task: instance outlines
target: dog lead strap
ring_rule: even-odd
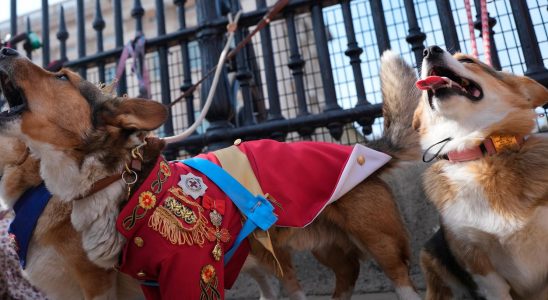
[[[272,204],[261,195],[254,196],[248,190],[229,174],[219,166],[205,159],[197,158],[192,158],[186,160],[180,161],[188,166],[193,168],[205,175],[219,187],[232,201],[237,207],[247,218],[247,219],[235,240],[231,249],[225,254],[224,265],[228,263],[238,248],[242,241],[258,227],[266,232],[277,220]]]

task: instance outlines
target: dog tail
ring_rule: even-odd
[[[388,50],[384,52],[381,58],[381,66],[380,71],[381,87],[383,99],[383,106],[384,128],[381,138],[371,142],[367,145],[376,150],[386,153],[399,160],[416,160],[420,158],[421,151],[418,133],[412,128],[412,124],[414,111],[418,104],[422,93],[416,88],[415,83],[417,80],[416,71],[398,55]]]

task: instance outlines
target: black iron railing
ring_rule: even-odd
[[[236,138],[251,139],[265,137],[292,140],[298,139],[339,140],[343,143],[361,142],[371,134],[378,134],[381,109],[378,76],[379,54],[392,47],[415,65],[420,65],[424,46],[436,43],[452,51],[469,51],[469,38],[462,0],[342,0],[338,1],[290,0],[284,10],[226,66],[205,126],[197,133],[169,149],[193,153],[226,145]],[[153,98],[166,104],[185,91],[216,63],[223,45],[227,22],[226,14],[238,11],[243,3],[256,7],[243,13],[236,36],[237,43],[256,25],[275,1],[259,0],[177,0],[171,1],[147,0],[155,5],[156,36],[147,38],[145,62],[151,74]],[[71,4],[75,17],[77,48],[72,58],[67,56],[67,40],[72,37],[67,29],[63,6],[57,11],[59,23],[56,35],[59,47],[59,58],[51,59],[49,0],[42,0],[41,60],[44,67],[57,60],[92,81],[107,82],[113,79],[114,66],[122,52],[129,30],[123,27],[124,19],[131,16],[134,20],[136,34],[145,31],[143,20],[146,12],[140,0],[133,1],[131,7],[121,0],[103,1],[65,1],[63,5]],[[530,76],[548,87],[548,70],[544,67],[548,60],[548,19],[547,4],[540,0],[489,0],[492,56],[494,66]],[[189,94],[182,103],[172,107],[172,117],[163,127],[159,134],[171,135],[181,131],[192,123],[211,84],[208,78],[196,93]],[[118,94],[137,95],[135,79],[127,72],[119,79]],[[177,10],[177,29],[167,32],[165,8]],[[10,34],[17,37],[17,0],[11,0]],[[114,49],[104,49],[104,33],[107,26],[114,26]],[[92,35],[90,30],[95,30],[96,53],[86,43],[86,35]],[[105,20],[103,6],[112,5],[113,20]],[[480,32],[479,0],[475,0],[476,15],[475,28]],[[86,21],[86,9],[94,9],[93,21]],[[194,6],[195,18],[189,21],[189,6]],[[28,56],[33,53],[32,47],[25,46]],[[30,19],[27,19],[27,32],[31,31]],[[547,121],[540,120],[539,128]]]

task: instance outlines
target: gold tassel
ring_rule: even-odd
[[[165,238],[169,240],[172,244],[179,245],[188,245],[190,246],[195,244],[202,247],[207,237],[208,232],[207,229],[207,221],[203,215],[199,214],[195,224],[190,228],[185,228],[174,214],[163,206],[160,206],[155,209],[148,222],[148,226],[161,234]]]

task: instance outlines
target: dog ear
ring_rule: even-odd
[[[415,131],[419,131],[421,124],[421,116],[423,112],[423,105],[424,107],[423,101],[419,101],[419,102],[414,112],[412,123],[412,127]]]
[[[536,81],[530,78],[523,76],[518,79],[517,85],[522,95],[524,95],[531,105],[532,109],[537,107],[542,106],[548,102],[548,89]]]
[[[99,116],[103,124],[131,130],[145,130],[147,131],[156,129],[164,123],[168,116],[168,110],[164,105],[155,101],[135,98],[119,98],[103,104],[103,106],[100,110]]]

